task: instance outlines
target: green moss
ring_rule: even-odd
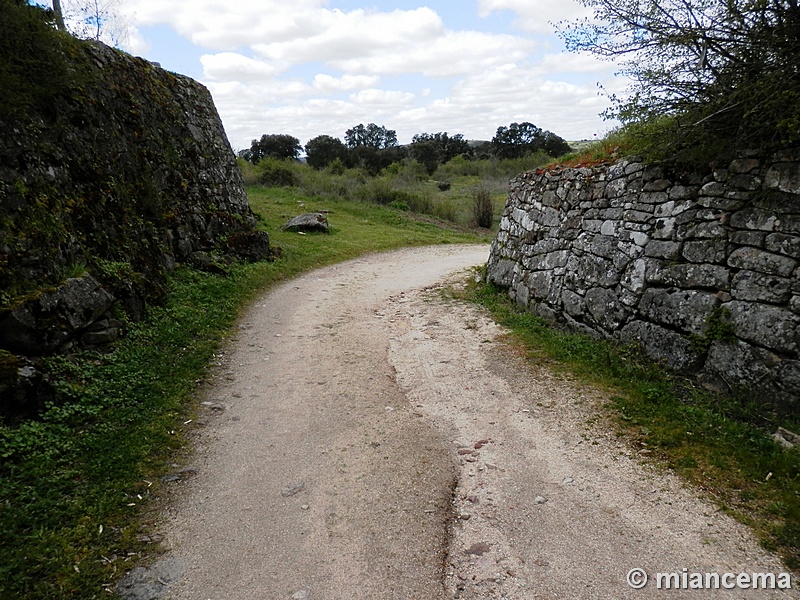
[[[71,36],[62,35],[53,28],[48,12],[37,6],[32,6],[12,0],[0,0],[0,101],[0,117],[26,117],[31,106],[36,107],[48,116],[51,116],[61,94],[69,88],[77,74],[71,70],[64,51],[72,42]]]
[[[720,341],[730,343],[735,342],[736,338],[733,326],[730,321],[731,317],[730,311],[726,308],[716,307],[709,314],[706,319],[705,333],[701,336],[694,334],[690,335],[689,338],[694,349],[698,352],[707,352],[713,341]]]

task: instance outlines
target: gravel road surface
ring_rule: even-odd
[[[544,367],[528,367],[504,340],[504,332],[477,308],[442,298],[440,287],[462,283],[469,267],[486,262],[487,246],[438,246],[374,255],[311,272],[268,292],[245,312],[205,394],[189,477],[181,477],[162,526],[168,552],[149,569],[137,569],[119,588],[131,600],[158,598],[203,600],[508,599],[800,598],[798,590],[657,589],[657,573],[676,573],[671,583],[691,585],[696,573],[784,573],[787,568],[757,546],[747,529],[720,513],[673,477],[650,467],[612,436],[597,416],[604,394],[552,374]],[[643,589],[632,589],[626,577],[636,567],[651,578]]]

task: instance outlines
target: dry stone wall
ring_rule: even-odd
[[[47,111],[32,108],[28,118],[9,119],[0,114],[0,286],[3,303],[47,285],[57,285],[82,265],[101,279],[105,271],[120,271],[126,263],[143,283],[138,291],[156,297],[165,275],[179,262],[192,262],[196,252],[266,256],[262,249],[248,249],[256,220],[245,194],[242,177],[209,91],[202,84],[96,42],[86,42],[73,51],[72,64],[76,73],[74,87]],[[264,233],[260,246],[269,245]]]
[[[704,173],[669,171],[667,167],[628,160],[591,168],[569,168],[525,173],[511,181],[507,202],[488,262],[487,280],[508,289],[511,297],[540,316],[594,336],[640,345],[649,356],[677,371],[696,375],[703,384],[728,392],[745,392],[780,411],[797,410],[800,400],[800,152],[788,152],[764,161],[749,155]]]
[[[244,189],[242,176],[209,91],[197,81],[167,71],[151,63],[94,42],[68,44],[72,85],[49,106],[31,105],[24,116],[0,112],[0,419],[35,413],[53,394],[39,357],[110,344],[124,332],[124,321],[142,319],[148,304],[164,301],[168,273],[184,262],[208,270],[223,271],[235,259],[258,260],[272,257],[267,232],[259,231]]]

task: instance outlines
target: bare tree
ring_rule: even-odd
[[[63,0],[63,10],[61,0],[53,0],[53,10],[56,16],[56,22],[59,29],[65,30],[82,39],[92,39],[106,43],[115,47],[123,46],[127,42],[128,34],[128,27],[119,9],[123,0]]]
[[[53,11],[55,16],[55,20],[57,27],[60,31],[67,31],[63,16],[63,13],[60,0],[53,0]]]
[[[668,116],[673,124],[679,122],[681,131],[698,140],[711,135],[728,144],[794,143],[800,139],[800,68],[796,59],[800,44],[800,9],[797,0],[578,0],[595,11],[593,20],[559,24],[560,33],[570,50],[590,52],[602,58],[614,60],[633,83],[626,99],[611,98],[616,102],[607,115],[625,122],[650,121]]]

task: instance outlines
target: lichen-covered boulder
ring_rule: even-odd
[[[109,293],[91,276],[68,279],[64,284],[54,289],[37,294],[29,300],[0,315],[0,346],[5,349],[27,355],[46,355],[56,350],[92,324],[111,307],[115,298]]]
[[[324,213],[309,213],[294,217],[281,228],[284,230],[302,232],[316,232],[329,233],[329,226],[327,218]]]

